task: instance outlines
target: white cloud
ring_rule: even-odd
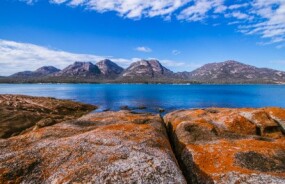
[[[60,4],[66,2],[68,0],[50,0],[51,3]]]
[[[60,69],[62,69],[76,61],[89,61],[95,63],[99,61],[107,58],[113,61],[119,65],[126,68],[132,63],[136,61],[141,60],[141,58],[132,58],[128,59],[124,58],[118,58],[110,56],[103,56],[88,54],[79,54],[62,51],[53,49],[28,43],[23,43],[5,40],[0,40],[0,76],[7,76],[17,72],[27,70],[32,71],[43,66],[54,66]],[[164,59],[160,62],[171,69],[178,70],[184,70],[189,64],[182,62],[178,62]]]
[[[253,34],[259,35],[263,38],[269,39],[268,43],[272,43],[284,42],[285,40],[285,1],[283,0],[269,0],[271,1],[263,0],[254,0],[251,4],[251,14],[257,19],[257,23],[252,23],[248,25],[246,25],[240,26],[240,31],[246,34],[252,35]]]
[[[172,54],[174,55],[178,55],[181,54],[181,51],[177,50],[172,50]]]
[[[180,12],[180,13],[177,18],[180,20],[195,21],[200,21],[206,18],[207,18],[208,14],[207,14],[210,10],[214,10],[216,13],[220,13],[224,11],[226,9],[224,5],[223,4],[224,0],[196,0],[191,2],[193,2],[193,5],[190,5]]]
[[[46,47],[38,46],[33,44],[25,43],[13,42],[15,41],[0,40],[0,67],[6,70],[1,70],[0,76],[9,75],[16,72],[26,70],[34,70],[42,66],[52,65],[61,69],[71,64],[75,61],[91,61],[96,62],[103,59],[107,58],[111,59],[120,65],[124,67],[128,66],[132,62],[137,58],[131,59],[115,58],[111,57],[101,56],[86,54],[77,54],[58,50],[50,49]]]
[[[192,0],[50,0],[54,3],[60,4],[68,2],[68,4],[73,6],[80,5],[84,5],[89,9],[94,10],[100,12],[113,11],[118,12],[119,15],[123,17],[139,19],[143,16],[147,17],[164,16],[170,14],[179,8]]]
[[[249,5],[248,3],[245,3],[241,4],[237,4],[231,5],[227,8],[231,10],[238,9],[246,7],[250,6]]]
[[[30,5],[31,5],[35,2],[37,1],[35,0],[18,0],[24,2]]]
[[[150,53],[148,52],[152,52],[152,49],[149,48],[144,46],[140,46],[134,49],[137,50],[135,51]]]
[[[238,11],[235,12],[234,13],[233,11],[232,16],[238,19],[249,19],[250,17],[248,14],[242,13]]]
[[[93,10],[100,13],[112,11],[117,13],[121,17],[132,19],[140,19],[148,16],[149,18],[159,16],[163,18],[162,20],[170,21],[173,18],[183,21],[196,22],[204,22],[212,18],[211,23],[216,24],[215,20],[220,21],[217,18],[225,17],[227,25],[228,24],[235,22],[241,33],[259,35],[261,38],[269,40],[283,40],[285,37],[285,0],[251,0],[247,1],[243,0],[236,1],[216,0],[46,0],[55,4],[63,4],[69,6],[81,6],[89,10]],[[37,2],[37,0],[19,0],[24,1],[30,4]],[[241,21],[238,24],[237,21]]]

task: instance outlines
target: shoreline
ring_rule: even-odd
[[[0,81],[0,85],[3,84],[9,85],[26,84],[43,84],[41,85],[48,84],[81,84],[98,85],[202,85],[200,86],[207,85],[214,85],[212,86],[221,85],[285,85],[285,83],[90,83],[86,82],[78,83],[43,83],[39,82],[31,83],[1,83]]]
[[[0,144],[0,181],[7,182],[35,182],[39,183],[64,182],[124,183],[136,182],[149,183],[159,183],[168,182],[185,184],[190,183],[225,183],[234,182],[275,183],[280,184],[285,182],[285,109],[275,107],[253,108],[199,108],[174,110],[163,115],[148,113],[137,113],[125,106],[123,110],[91,113],[93,109],[97,109],[99,107],[72,101],[46,97],[34,97],[22,95],[0,95],[0,111],[2,119],[0,121]],[[19,125],[24,125],[20,130]],[[6,128],[11,128],[8,132]]]

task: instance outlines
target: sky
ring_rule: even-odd
[[[259,67],[267,67],[285,71],[285,0],[0,0],[0,76],[6,76],[19,71],[34,70],[42,66],[52,65],[61,69],[76,61],[90,61],[95,63],[106,58],[110,59],[125,68],[131,63],[141,59],[156,58],[165,66],[174,71],[191,71],[207,63],[218,62],[229,60],[234,60]]]

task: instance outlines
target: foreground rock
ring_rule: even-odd
[[[120,111],[118,112],[106,112],[89,115],[83,117],[78,120],[61,123],[33,131],[26,134],[6,139],[0,140],[0,181],[7,183],[84,183],[90,182],[95,183],[186,183],[178,166],[170,146],[162,119],[158,116],[146,114],[133,114],[128,111]]]
[[[33,97],[26,96],[20,95],[0,95],[0,138],[5,138],[39,128],[52,125],[60,122],[72,119],[77,118],[95,109],[95,106],[78,103],[66,100],[58,100],[53,98]]]
[[[164,119],[170,131],[172,141],[179,160],[186,177],[190,183],[275,183],[285,183],[285,139],[282,128],[285,122],[285,110],[277,108],[251,109],[229,109],[211,108],[213,109],[195,110],[182,110],[173,112],[166,115]]]

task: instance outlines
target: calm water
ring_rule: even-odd
[[[274,106],[285,107],[285,85],[154,85],[132,84],[0,84],[0,94],[21,94],[37,96],[47,96],[65,99],[70,99],[100,106],[100,110],[108,109],[117,110],[122,106],[136,107],[141,106],[146,106],[148,111],[152,112],[157,111],[158,108],[162,108],[168,111],[176,109],[185,108],[221,107],[255,107]]]

